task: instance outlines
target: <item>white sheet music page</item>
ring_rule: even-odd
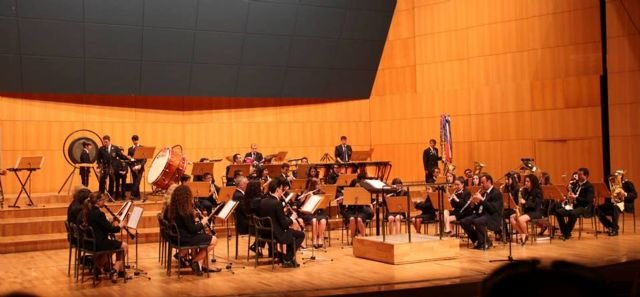
[[[129,228],[136,229],[143,212],[143,208],[141,207],[136,207],[138,206],[134,207],[132,212],[130,216],[128,221],[127,228]]]
[[[379,180],[375,179],[368,179],[364,181],[364,182],[371,186],[373,188],[380,190],[384,188],[384,187],[388,187],[385,183]]]
[[[226,220],[237,204],[239,202],[232,200],[228,200],[230,201],[226,202],[222,210],[218,213],[217,217],[223,220]]]

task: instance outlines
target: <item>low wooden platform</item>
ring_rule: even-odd
[[[460,248],[460,240],[452,238],[444,238],[440,241],[439,237],[420,234],[412,234],[412,242],[409,242],[407,234],[397,234],[384,237],[382,236],[356,237],[353,241],[353,255],[356,257],[377,261],[390,264],[404,264],[438,260],[453,259],[458,256]]]

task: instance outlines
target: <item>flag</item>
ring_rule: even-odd
[[[453,153],[452,144],[451,123],[449,115],[442,114],[440,124],[440,139],[442,154],[442,159],[445,164],[452,163],[452,157]]]

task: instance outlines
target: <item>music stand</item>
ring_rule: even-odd
[[[296,178],[299,179],[303,179],[307,178],[308,171],[309,169],[313,164],[298,164],[296,170]]]
[[[305,203],[301,206],[299,210],[303,213],[309,214],[313,215],[318,209],[322,209],[327,207],[331,199],[327,196],[323,194],[319,194],[317,195],[313,195],[306,199]],[[333,258],[329,259],[320,259],[315,256],[316,247],[312,245],[312,255],[308,258],[302,258],[304,264],[309,263],[307,262],[313,261],[326,260],[333,261]],[[325,253],[328,252],[324,248]],[[324,237],[324,233],[322,236]],[[327,222],[328,225],[328,219]]]
[[[268,172],[269,177],[273,179],[274,178],[281,176],[281,168],[282,164],[265,164],[264,167]]]
[[[229,167],[229,169],[227,173],[227,179],[231,179],[235,178],[234,173],[238,170],[242,171],[247,177],[250,172],[250,164],[231,164],[227,167]]]
[[[606,197],[611,197],[611,193],[607,185],[603,183],[597,182],[599,183],[592,183],[594,187],[596,197],[596,206],[602,203],[598,200],[602,199],[603,204]]]
[[[191,190],[192,194],[193,197],[197,198],[204,197],[208,197],[211,192],[211,183],[207,182],[188,182],[184,184]]]
[[[134,276],[138,276],[142,274],[149,280],[151,279],[146,272],[139,268],[138,259],[138,239],[139,235],[137,226],[144,211],[143,207],[134,206],[132,211],[128,218],[127,225],[126,227],[130,230],[134,229],[135,239],[135,254],[136,258],[135,263],[135,267]]]
[[[371,157],[372,150],[368,150],[364,151],[352,151],[352,154],[350,160],[352,162],[362,161],[366,161],[370,159]]]
[[[489,263],[498,262],[512,262],[517,261],[513,258],[512,251],[512,240],[513,242],[512,233],[512,227],[510,223],[507,223],[507,230],[506,235],[509,238],[503,238],[503,240],[508,240],[508,249],[509,253],[508,254],[507,259],[498,259],[490,260]],[[510,193],[506,193],[502,192],[503,210],[506,204],[508,209],[514,209],[515,207],[512,208],[512,203],[517,206]],[[504,217],[501,218],[501,223],[504,224]],[[518,197],[519,200],[522,197]],[[498,189],[494,187],[496,190]]]
[[[138,146],[137,148],[136,146],[135,152],[132,158],[137,160],[144,159],[146,160],[151,159],[155,157],[155,147]],[[146,197],[146,183],[143,183],[143,193],[145,193],[145,198],[143,198],[143,202],[147,200]],[[141,182],[145,180],[144,177],[144,172],[146,171],[143,171],[143,175],[139,177]],[[96,176],[97,178],[97,173]]]
[[[405,217],[409,220],[408,218],[411,211],[411,204],[416,205],[412,203],[407,206],[407,196],[392,196],[390,197],[386,197],[384,198],[387,211],[387,215],[390,213],[405,213]],[[386,228],[383,228],[382,235],[383,233],[383,242],[387,241],[386,240]],[[415,209],[415,207],[412,208]]]
[[[214,163],[210,162],[195,162],[194,164],[193,162],[192,172],[192,176],[202,176],[206,173],[213,174],[214,167]]]
[[[232,263],[230,259],[230,235],[229,218],[234,212],[239,202],[231,199],[226,201],[223,207],[218,213],[216,217],[224,221],[226,227],[227,249],[227,259],[226,257],[227,262],[226,269],[234,275],[232,268]],[[228,188],[230,187],[225,187]]]
[[[295,192],[302,192],[305,188],[305,187],[307,180],[305,179],[295,179],[291,181],[291,186],[290,191]]]
[[[14,168],[6,169],[13,172],[20,183],[21,189],[16,198],[13,205],[8,206],[14,208],[19,208],[17,204],[23,192],[24,192],[29,200],[28,206],[36,206],[34,202],[32,201],[30,193],[26,187],[28,181],[30,186],[30,179],[33,172],[41,168],[44,160],[44,156],[34,156],[30,157],[19,157]],[[24,181],[21,178],[17,172],[25,170],[29,172]]]
[[[341,186],[348,187],[353,180],[357,178],[357,174],[343,174],[339,175],[337,180],[336,183],[337,186]]]
[[[284,162],[287,154],[289,152],[285,151],[279,151],[276,155],[275,160],[278,162]]]
[[[232,200],[234,192],[235,192],[236,188],[237,187],[231,186],[227,187],[222,187],[219,192],[217,198],[218,202],[226,202]]]
[[[566,196],[567,188],[563,186],[546,185],[542,185],[541,188],[543,192],[543,200],[546,199],[554,201],[556,203],[560,203],[564,200]],[[552,237],[553,239],[555,228],[555,224],[551,224],[551,230],[549,231],[550,237],[550,241]],[[560,189],[561,187],[566,191],[564,195]],[[548,218],[551,223],[551,214]]]
[[[343,205],[348,206],[362,206],[371,204],[371,194],[367,190],[362,187],[349,187],[343,189]],[[356,217],[358,212],[356,207]],[[349,239],[347,237],[347,243],[349,243]],[[356,228],[357,230],[357,225]]]

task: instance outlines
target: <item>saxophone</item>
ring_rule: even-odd
[[[522,209],[520,205],[520,199],[524,199],[523,193],[523,189],[526,187],[520,187],[518,193],[518,198],[517,202],[514,207],[515,215],[516,213],[516,218],[521,216],[522,214]]]
[[[622,171],[618,169],[613,175],[609,177],[609,186],[611,193],[611,197],[612,203],[619,207],[620,211],[624,211],[624,191],[622,187]]]

